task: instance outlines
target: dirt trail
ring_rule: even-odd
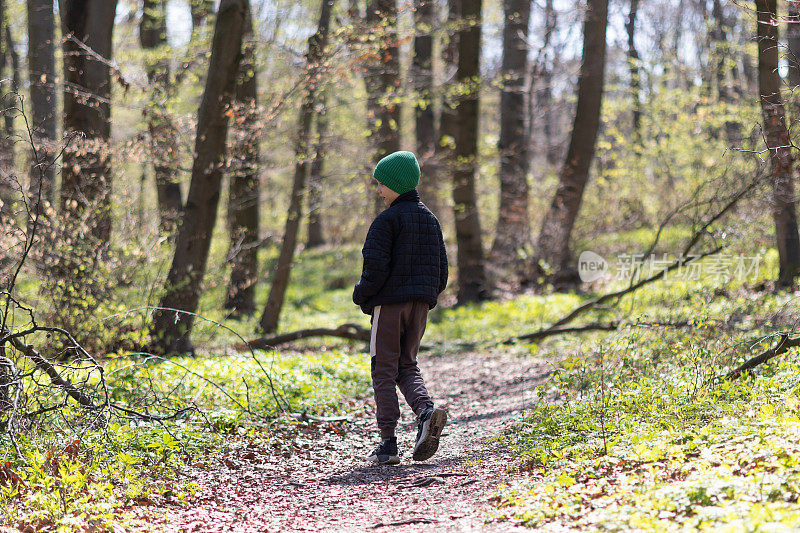
[[[411,444],[416,432],[410,411],[405,405],[398,434],[402,463],[398,466],[369,466],[362,460],[377,442],[371,402],[354,406],[361,409],[350,424],[313,423],[301,428],[284,448],[260,449],[244,445],[224,459],[227,470],[221,476],[219,468],[192,472],[189,476],[202,487],[189,506],[169,508],[164,527],[166,531],[235,531],[240,532],[291,531],[509,531],[523,529],[507,523],[487,522],[490,492],[504,480],[510,458],[505,451],[488,448],[483,440],[497,434],[504,426],[517,420],[521,411],[531,405],[533,388],[545,378],[549,367],[540,361],[497,354],[456,354],[421,358],[421,368],[437,406],[448,408],[449,420],[438,454],[424,464],[411,461]]]

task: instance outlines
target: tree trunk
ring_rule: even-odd
[[[475,177],[478,167],[478,145],[480,73],[479,69],[482,19],[482,0],[461,0],[461,13],[464,23],[458,33],[458,64],[456,78],[464,92],[456,109],[455,159],[456,163],[453,173],[453,194],[456,236],[458,248],[457,253],[458,277],[458,303],[463,303],[486,299],[489,295],[486,279],[481,233],[475,188]]]
[[[0,213],[3,217],[14,218],[15,211],[14,204],[18,187],[15,181],[14,158],[14,139],[13,124],[14,112],[3,112],[3,129],[0,135]],[[12,94],[17,90],[13,79],[13,68],[11,77],[6,75],[10,57],[10,41],[5,38],[9,26],[5,1],[0,0],[0,79],[6,83],[0,83],[0,104],[3,109],[10,109],[17,105]],[[10,77],[12,79],[11,83],[6,82]]]
[[[728,39],[726,23],[724,16],[722,4],[720,0],[713,0],[712,10],[713,22],[714,26],[711,32],[711,36],[714,43],[714,54],[715,72],[719,101],[729,103],[730,99],[726,77],[728,70],[726,66],[726,62],[729,58],[730,52],[728,44]]]
[[[328,127],[327,104],[327,91],[320,91],[318,110],[316,117],[317,131],[317,142],[314,152],[314,159],[311,165],[309,180],[309,212],[307,228],[308,236],[306,247],[311,248],[323,246],[325,242],[321,212],[323,179],[323,169],[326,156],[326,140]]]
[[[257,257],[259,238],[259,201],[260,197],[259,164],[260,159],[257,96],[257,80],[255,54],[256,43],[253,35],[252,14],[248,14],[245,30],[245,38],[236,89],[236,112],[239,117],[236,124],[229,177],[228,219],[230,240],[229,257],[231,264],[231,275],[224,308],[234,310],[234,316],[252,315],[255,311],[255,292],[258,263]]]
[[[728,107],[735,105],[739,99],[735,97],[730,78],[739,78],[730,66],[735,60],[728,37],[729,28],[726,20],[721,0],[714,0],[712,8],[712,14],[714,18],[714,28],[712,32],[712,38],[714,42],[715,70],[719,102],[725,105],[725,112],[729,114],[733,111]],[[740,122],[728,118],[725,122],[725,134],[729,146],[740,146],[743,139]],[[790,7],[794,3],[789,2]]]
[[[491,253],[492,264],[505,271],[500,274],[511,275],[514,279],[509,280],[515,285],[526,282],[524,255],[519,253],[530,245],[530,229],[528,204],[529,188],[528,183],[529,157],[528,146],[530,117],[527,112],[527,94],[528,48],[527,39],[530,14],[530,0],[505,0],[503,4],[504,12],[503,48],[501,72],[500,131],[498,146],[500,158],[499,176],[500,180],[500,198],[497,228]]]
[[[788,66],[786,78],[793,95],[798,86],[800,86],[800,5],[796,2],[788,2],[787,35],[786,35],[788,48],[787,61]],[[797,120],[797,107],[800,103],[800,98],[795,96],[791,99],[795,113],[795,120]]]
[[[60,197],[61,210],[66,226],[74,224],[87,225],[87,230],[101,243],[108,243],[111,231],[110,193],[111,189],[110,155],[108,148],[110,133],[110,105],[111,87],[110,66],[112,59],[112,37],[117,0],[59,0],[64,40],[64,131],[67,136],[80,136],[68,145],[63,155],[61,192]]]
[[[778,283],[782,286],[791,286],[800,269],[800,246],[794,200],[793,171],[793,163],[790,148],[791,143],[786,125],[783,102],[780,90],[780,78],[778,72],[778,20],[776,10],[776,0],[756,0],[759,70],[759,85],[760,99],[764,123],[765,136],[770,155],[771,176],[773,189],[772,208],[775,226],[780,269]]]
[[[639,62],[640,62],[640,57],[635,45],[635,35],[636,21],[639,5],[639,0],[630,0],[630,8],[626,25],[628,48],[627,56],[630,81],[630,90],[633,101],[632,120],[634,135],[638,142],[641,142],[640,122],[641,120],[641,109],[642,105],[640,97],[640,90],[641,86]]]
[[[249,10],[248,0],[222,0],[217,14],[209,67],[205,88],[199,111],[191,180],[183,220],[177,233],[174,256],[166,284],[166,291],[161,301],[159,310],[154,313],[151,335],[152,349],[158,353],[174,354],[192,351],[190,336],[201,291],[201,283],[205,272],[213,229],[216,220],[225,155],[229,106],[234,90],[241,54],[243,34]]]
[[[547,165],[557,165],[559,151],[554,124],[555,118],[553,110],[553,102],[552,93],[554,64],[553,60],[555,56],[551,42],[556,26],[556,14],[552,0],[546,0],[545,5],[544,41],[540,50],[538,60],[531,65],[530,85],[535,89],[535,98],[529,96],[529,115],[531,122],[529,147],[533,144],[535,135],[539,127],[534,124],[535,111],[538,110],[542,120],[541,128]],[[533,151],[529,149],[529,154]]]
[[[455,87],[458,68],[458,37],[456,29],[460,19],[460,0],[448,0],[447,5],[448,10],[446,23],[447,33],[443,37],[442,49],[443,77],[442,83],[439,127],[434,159],[437,175],[442,176],[451,176],[455,167],[455,137],[458,131],[457,114],[457,99]],[[445,188],[446,180],[440,184]]]
[[[205,24],[209,17],[213,12],[214,4],[214,0],[189,0],[190,6],[192,25],[192,31],[193,33],[198,29]]]
[[[456,117],[456,110],[457,102],[454,96],[455,82],[457,70],[458,46],[458,37],[455,28],[460,18],[460,0],[448,0],[447,25],[448,33],[442,49],[442,57],[444,73],[438,141],[435,146],[437,162],[444,174],[452,172],[455,163],[454,158],[454,143],[457,130]]]
[[[19,56],[16,50],[16,46],[11,33],[10,25],[6,23],[4,30],[4,35],[6,46],[5,51],[11,66],[11,87],[13,92],[18,93],[20,86],[20,65]],[[14,113],[6,113],[5,118],[6,130],[9,134],[13,134],[14,130]]]
[[[367,102],[368,128],[373,149],[373,163],[377,163],[383,157],[400,149],[400,105],[392,100],[399,91],[400,82],[398,41],[396,28],[397,20],[397,9],[394,0],[369,0],[367,4],[366,21],[371,31],[378,35],[379,49],[373,53],[376,57],[368,62],[365,81],[368,98]],[[379,197],[370,192],[374,197],[376,214],[384,208]]]
[[[80,343],[90,347],[97,345],[97,332],[92,330],[92,317],[100,298],[107,297],[109,280],[99,275],[98,265],[102,262],[109,247],[112,223],[111,202],[110,98],[111,94],[112,37],[117,0],[59,0],[63,42],[64,81],[63,104],[63,128],[67,141],[63,151],[60,196],[60,210],[56,233],[47,236],[48,247],[43,248],[48,276],[40,289],[41,294],[51,300],[52,322],[74,334]]]
[[[157,193],[160,227],[162,232],[169,233],[175,230],[183,212],[183,206],[180,186],[176,179],[178,165],[176,147],[178,143],[178,135],[169,115],[165,110],[165,104],[170,92],[170,76],[169,61],[164,58],[152,59],[151,57],[167,44],[166,9],[166,0],[143,0],[143,11],[140,27],[140,42],[142,47],[149,56],[146,60],[146,73],[152,89],[151,98],[145,112],[148,126]]]
[[[54,34],[54,0],[27,0],[28,24],[28,60],[32,122],[31,127],[36,148],[32,158],[29,195],[33,214],[40,212],[41,202],[53,203],[55,198],[55,175],[56,171],[54,142],[56,138],[56,112]]]
[[[269,296],[259,325],[263,332],[270,333],[276,331],[289,280],[291,266],[295,251],[299,226],[302,219],[302,200],[305,192],[308,169],[309,138],[311,126],[321,74],[323,53],[327,45],[331,11],[334,0],[322,0],[317,32],[309,40],[306,58],[305,91],[300,112],[295,150],[296,155],[294,181],[281,250],[273,275]]]
[[[589,176],[600,120],[605,65],[608,0],[589,0],[584,25],[583,59],[578,84],[578,98],[575,118],[566,158],[560,174],[560,181],[550,207],[546,215],[537,241],[538,257],[555,270],[566,270],[570,257],[570,237],[581,204],[583,192]]]
[[[422,199],[434,212],[438,212],[441,204],[434,157],[436,137],[433,97],[433,30],[435,22],[435,0],[414,0],[414,17],[415,27],[411,76],[417,93],[415,107],[416,150],[422,171],[419,189]]]

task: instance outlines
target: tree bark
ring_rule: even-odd
[[[589,0],[584,25],[583,57],[578,85],[578,101],[571,138],[566,158],[560,174],[560,181],[550,207],[546,215],[537,241],[538,257],[555,270],[566,270],[570,257],[570,237],[581,203],[584,189],[588,179],[600,122],[606,49],[606,32],[608,16],[608,0]]]
[[[529,115],[531,122],[529,148],[534,143],[535,130],[540,129],[532,122],[537,108],[542,118],[541,133],[543,138],[547,165],[557,165],[559,151],[554,124],[555,120],[552,95],[554,60],[555,55],[551,41],[556,28],[557,18],[552,0],[546,0],[545,7],[544,40],[537,61],[532,64],[530,79],[531,87],[535,89],[535,97],[529,96]]]
[[[3,129],[0,135],[0,213],[3,217],[14,218],[15,212],[14,204],[18,186],[15,181],[14,158],[14,135],[13,128],[14,112],[4,112]],[[13,99],[13,92],[17,91],[17,85],[15,78],[16,73],[12,67],[11,72],[12,76],[7,76],[6,72],[10,57],[10,39],[6,39],[9,24],[5,0],[0,0],[0,77],[5,81],[11,78],[11,83],[6,82],[0,94],[0,104],[3,109],[14,107],[16,103]]]
[[[725,111],[731,113],[727,106],[734,106],[737,101],[731,81],[731,77],[739,78],[729,65],[735,61],[729,41],[728,34],[729,27],[725,15],[721,0],[714,0],[712,8],[712,14],[714,18],[714,28],[712,32],[712,37],[714,44],[715,71],[719,101],[726,106]],[[740,122],[728,118],[725,122],[725,134],[729,146],[740,146],[743,139]],[[790,6],[794,3],[789,2]]]
[[[211,14],[213,14],[214,0],[189,0],[192,24],[192,29],[193,33],[198,29],[205,24]]]
[[[640,97],[640,91],[641,85],[639,64],[640,60],[639,54],[635,44],[635,37],[636,21],[639,5],[639,0],[630,0],[630,7],[626,27],[628,47],[627,56],[630,81],[630,90],[633,101],[632,118],[632,124],[636,141],[641,142],[640,135],[641,109],[642,105]]]
[[[81,344],[97,346],[97,333],[88,326],[101,297],[107,296],[109,280],[99,275],[98,265],[103,261],[110,244],[112,224],[111,201],[111,160],[110,137],[112,38],[117,0],[59,0],[63,43],[63,130],[67,140],[63,153],[59,204],[60,208],[56,234],[47,235],[48,246],[43,249],[49,274],[39,291],[52,301],[51,320],[65,330],[74,332]]]
[[[772,209],[775,226],[780,269],[778,283],[782,286],[791,286],[800,269],[800,245],[794,199],[793,170],[793,161],[790,149],[791,143],[786,125],[783,101],[780,90],[780,78],[778,72],[778,22],[776,10],[776,0],[756,0],[755,4],[758,20],[757,27],[759,67],[759,88],[766,142],[769,150],[772,184],[773,188]]]
[[[306,60],[305,87],[298,123],[298,132],[295,147],[296,160],[292,192],[280,254],[273,275],[271,287],[267,302],[259,324],[262,331],[270,334],[277,329],[279,318],[290,276],[291,266],[295,251],[299,226],[302,219],[302,200],[305,192],[309,161],[309,137],[317,96],[317,91],[320,81],[324,51],[327,46],[331,12],[334,0],[322,0],[317,32],[309,38]]]
[[[788,48],[787,66],[788,66],[786,78],[793,95],[800,84],[800,5],[796,2],[788,2],[787,33],[786,37]],[[791,103],[795,121],[800,117],[800,98],[795,96],[791,99]]]
[[[234,310],[234,316],[252,315],[255,311],[255,290],[258,271],[259,215],[260,184],[259,179],[259,165],[260,155],[259,144],[255,42],[253,34],[252,14],[248,13],[245,30],[245,38],[236,89],[236,124],[229,177],[228,219],[230,240],[229,257],[231,261],[231,275],[224,308]]]
[[[316,117],[317,131],[317,140],[314,152],[314,159],[311,165],[309,180],[309,212],[307,228],[308,234],[306,247],[311,248],[323,246],[325,242],[321,212],[323,179],[323,169],[326,156],[326,140],[328,132],[327,97],[327,91],[320,91],[318,110]]]
[[[414,105],[417,155],[422,171],[419,188],[422,199],[434,212],[438,212],[441,205],[437,180],[438,175],[434,159],[437,131],[436,133],[433,100],[434,87],[433,70],[433,30],[435,23],[435,0],[414,0],[414,20],[415,26],[411,75],[416,91],[416,100]]]
[[[183,206],[180,186],[176,179],[178,162],[176,148],[178,144],[178,135],[170,117],[164,108],[170,92],[170,72],[168,59],[159,57],[153,58],[152,55],[159,55],[159,49],[167,45],[166,8],[166,0],[143,0],[143,11],[140,26],[140,42],[143,49],[149,56],[145,61],[148,80],[152,88],[151,98],[145,112],[148,125],[158,201],[160,227],[162,232],[169,233],[175,230],[183,212]]]
[[[2,33],[0,37],[3,41],[3,59],[2,57],[3,71],[8,65],[11,81],[10,86],[12,93],[19,93],[20,82],[19,61],[19,56],[16,51],[15,45],[4,8]],[[13,138],[14,134],[14,121],[15,113],[11,112],[3,112],[4,118],[5,133],[9,138]],[[10,95],[5,95],[5,98],[10,101],[5,102],[4,107],[16,107],[17,103],[13,99],[14,97]],[[11,167],[13,170],[13,158],[14,152],[12,141],[9,153],[11,157]],[[1,6],[5,2],[0,2]]]
[[[453,196],[457,245],[458,285],[458,300],[459,304],[486,299],[489,295],[486,279],[484,257],[481,239],[481,230],[475,190],[475,177],[478,167],[479,94],[481,81],[479,68],[482,19],[482,0],[461,0],[461,13],[463,23],[458,33],[458,63],[456,79],[463,94],[456,109],[455,164],[453,172]]]
[[[790,96],[787,103],[788,107],[789,117],[788,122],[790,126],[797,124],[800,119],[800,97],[797,93],[800,88],[800,5],[796,2],[789,2],[788,7],[786,31],[786,38],[788,51],[787,56],[787,70],[786,81],[790,90]],[[746,63],[742,67],[745,79],[744,84],[748,85],[747,81],[748,66]],[[745,62],[750,56],[749,54],[743,54]],[[795,160],[795,168],[797,171],[800,164]]]
[[[400,130],[401,124],[400,105],[392,100],[399,91],[400,82],[398,41],[396,28],[397,22],[397,9],[394,0],[369,0],[367,4],[366,21],[370,31],[376,34],[378,39],[378,50],[373,52],[374,58],[368,61],[365,82],[368,98],[367,102],[368,128],[373,149],[373,163],[376,163],[383,157],[400,149]],[[374,198],[375,213],[380,212],[384,207],[379,197],[371,193]]]
[[[229,105],[234,92],[249,5],[247,0],[222,0],[217,14],[209,67],[203,98],[200,104],[191,179],[183,220],[176,237],[175,252],[166,283],[166,291],[154,316],[151,331],[152,350],[157,353],[173,354],[192,352],[190,336],[201,291],[201,282],[205,272],[210,244],[218,207],[225,154]]]
[[[713,28],[710,36],[714,44],[714,69],[717,85],[718,97],[721,102],[730,102],[726,76],[728,69],[725,65],[729,53],[728,44],[727,26],[724,16],[722,4],[720,0],[713,0],[712,8],[713,24]]]
[[[54,0],[29,0],[27,4],[28,22],[28,60],[32,122],[31,127],[36,148],[32,158],[29,194],[33,214],[39,213],[41,202],[53,203],[55,198],[55,152],[53,144],[56,138],[56,115],[54,23]]]
[[[110,105],[111,87],[110,64],[112,57],[112,37],[117,0],[59,0],[64,46],[64,129],[67,136],[79,136],[65,148],[63,156],[60,204],[65,225],[88,224],[88,230],[100,243],[107,243],[110,237],[112,222],[110,208],[111,172],[108,144],[110,136]]]
[[[498,146],[500,158],[499,176],[500,180],[500,198],[497,228],[491,253],[492,263],[504,270],[503,274],[511,275],[513,284],[517,285],[526,281],[525,267],[528,262],[520,252],[531,244],[529,216],[529,187],[528,182],[529,160],[528,142],[530,137],[527,104],[528,97],[526,74],[528,70],[528,47],[527,40],[530,12],[530,0],[505,0],[503,4],[504,12],[503,48],[501,72],[500,131]]]
[[[456,115],[455,80],[457,71],[458,45],[457,26],[460,19],[460,0],[448,0],[448,9],[446,26],[448,30],[446,40],[442,49],[442,56],[444,75],[441,102],[441,111],[438,135],[438,141],[435,145],[437,165],[445,173],[451,173],[454,167],[454,151],[455,137],[457,130]]]

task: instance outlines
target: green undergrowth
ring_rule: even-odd
[[[705,461],[690,444],[705,430],[718,453],[727,453],[725,433],[741,426],[783,439],[791,419],[768,418],[769,404],[777,414],[794,394],[790,367],[770,366],[769,382],[752,381],[728,387],[708,385],[710,378],[764,345],[749,347],[757,337],[795,323],[795,295],[771,293],[755,282],[774,278],[777,269],[775,253],[768,252],[753,280],[720,281],[711,274],[688,280],[678,276],[654,283],[575,320],[571,325],[613,321],[625,324],[619,331],[556,336],[538,342],[498,348],[498,341],[544,328],[590,298],[624,286],[622,281],[610,280],[586,286],[584,293],[526,294],[507,300],[476,303],[454,308],[440,306],[431,312],[424,343],[434,348],[420,355],[424,366],[443,351],[506,350],[542,358],[554,364],[553,378],[541,391],[542,399],[518,427],[501,438],[519,453],[518,474],[523,480],[498,492],[499,513],[532,525],[587,520],[615,527],[638,527],[609,504],[600,515],[561,502],[570,487],[601,482],[610,495],[644,513],[645,507],[624,495],[636,493],[615,480],[619,470],[631,479],[643,468],[667,472],[683,466]],[[297,422],[280,416],[282,412],[336,414],[346,410],[344,399],[369,393],[369,360],[364,342],[314,338],[282,351],[243,352],[242,339],[254,338],[258,315],[238,322],[228,318],[221,306],[225,275],[220,271],[210,276],[193,337],[199,356],[160,360],[119,350],[102,358],[113,401],[130,409],[159,416],[189,408],[180,417],[159,423],[132,420],[118,413],[104,429],[91,429],[85,419],[73,429],[55,417],[18,435],[20,458],[4,433],[0,478],[3,525],[47,531],[107,530],[126,508],[143,502],[188,501],[195,489],[179,475],[198,461],[219,456],[237,438],[280,439],[280,429]],[[350,300],[360,267],[359,247],[303,251],[298,257],[281,319],[280,332],[354,322],[368,328],[369,320]],[[651,492],[641,492],[642,499],[676,483],[693,483],[695,469],[673,479],[654,475]],[[700,519],[704,515],[653,503],[670,518]],[[667,450],[676,458],[643,456],[646,450]],[[266,284],[260,284],[257,297],[259,310],[266,298]],[[688,321],[683,327],[662,327],[655,323]],[[581,503],[588,489],[574,489]],[[147,324],[142,315],[130,321]],[[751,468],[747,476],[764,474]],[[584,471],[596,477],[583,479]]]
[[[495,490],[496,515],[535,528],[559,530],[564,528],[624,531],[683,531],[694,530],[767,531],[794,530],[800,518],[800,364],[794,350],[758,368],[754,374],[732,382],[718,377],[775,343],[774,333],[793,330],[797,322],[797,293],[763,291],[751,280],[720,281],[706,275],[695,280],[675,279],[646,286],[617,304],[615,317],[627,324],[618,331],[567,337],[543,343],[535,349],[554,365],[550,379],[536,390],[537,400],[518,423],[498,437],[497,444],[508,446],[517,456],[509,482]],[[773,279],[777,271],[773,252],[766,254],[757,279]]]
[[[800,518],[800,421],[799,413],[800,367],[796,362],[783,362],[771,367],[755,379],[696,388],[686,375],[671,382],[647,378],[622,383],[609,378],[605,391],[557,404],[542,403],[528,413],[523,421],[500,437],[518,453],[517,480],[498,489],[495,499],[499,514],[533,527],[560,524],[578,528],[593,527],[614,530],[690,530],[773,531],[794,529]]]
[[[269,442],[279,438],[284,428],[298,423],[281,415],[283,411],[328,414],[342,411],[342,398],[365,395],[369,384],[368,361],[360,354],[329,350],[312,352],[262,352],[216,356],[187,357],[162,360],[117,356],[106,361],[105,368],[112,401],[127,408],[153,415],[166,415],[191,407],[177,418],[161,422],[144,422],[117,412],[108,424],[94,429],[85,427],[38,427],[15,439],[23,455],[17,456],[7,434],[0,438],[5,453],[0,464],[0,507],[3,525],[40,531],[110,531],[128,506],[145,503],[184,503],[199,488],[179,475],[198,461],[214,463],[232,439],[245,438]]]

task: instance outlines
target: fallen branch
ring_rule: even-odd
[[[548,328],[538,331],[507,339],[502,344],[512,344],[521,341],[538,341],[545,337],[568,333],[579,333],[591,331],[613,331],[619,329],[621,323],[617,322],[611,322],[607,323],[591,323],[583,326],[559,328]]]
[[[190,412],[195,412],[199,411],[196,406],[192,406],[180,409],[168,415],[164,415],[150,414],[146,408],[144,412],[140,412],[126,407],[120,404],[111,401],[110,405],[112,408],[141,420],[161,422],[175,419],[184,414]]]
[[[312,337],[329,336],[368,342],[370,339],[370,330],[353,323],[347,323],[334,328],[318,328],[306,329],[270,337],[263,337],[249,341],[247,344],[252,348],[257,349],[267,349],[272,348],[278,345]]]
[[[438,523],[438,520],[428,518],[420,517],[418,518],[411,518],[409,519],[386,523],[380,522],[371,527],[374,529],[377,529],[383,527],[392,527],[404,525],[409,525],[419,523],[429,524]]]
[[[548,327],[534,332],[506,339],[497,344],[512,344],[521,340],[538,339],[557,334],[575,331],[581,331],[581,328],[560,328],[565,324],[587,311],[601,305],[610,300],[616,299],[635,291],[642,287],[666,276],[667,273],[682,266],[717,253],[722,250],[723,246],[718,246],[712,250],[703,253],[684,261],[683,255],[677,259],[667,268],[626,288],[594,298],[575,308],[569,313]],[[603,328],[595,327],[594,329],[598,330]],[[609,328],[613,330],[618,328]]]
[[[287,416],[303,422],[311,421],[320,422],[350,422],[352,419],[346,416],[327,417],[323,417],[311,415],[305,412],[300,413],[288,413]]]
[[[725,375],[720,377],[721,379],[734,380],[738,379],[742,374],[751,372],[751,370],[775,357],[780,355],[795,347],[800,347],[800,337],[791,337],[787,334],[781,334],[777,342],[771,347],[745,362]]]
[[[33,347],[24,343],[18,338],[10,333],[7,328],[3,327],[0,331],[2,334],[1,343],[9,342],[13,347],[27,356],[36,366],[40,370],[46,373],[53,384],[62,388],[65,392],[82,406],[90,408],[100,408],[104,405],[95,405],[89,395],[79,389],[68,379],[62,377],[53,365]],[[103,368],[98,366],[101,372]]]
[[[665,277],[667,273],[680,267],[717,253],[722,250],[723,246],[718,246],[711,250],[698,255],[689,255],[692,250],[708,232],[709,227],[720,219],[761,182],[761,178],[756,178],[734,194],[722,208],[712,215],[696,229],[684,247],[679,257],[665,269],[647,278],[631,284],[626,288],[594,298],[575,308],[569,313],[548,327],[541,330],[520,336],[511,337],[497,344],[512,344],[521,339],[542,338],[551,335],[575,330],[575,328],[560,328],[588,310],[595,308],[610,300],[616,299],[635,291],[644,286]],[[676,215],[682,209],[677,209],[670,213],[665,221],[660,226],[655,239],[648,250],[648,256],[652,251],[667,221]],[[689,204],[682,206],[687,208]]]

